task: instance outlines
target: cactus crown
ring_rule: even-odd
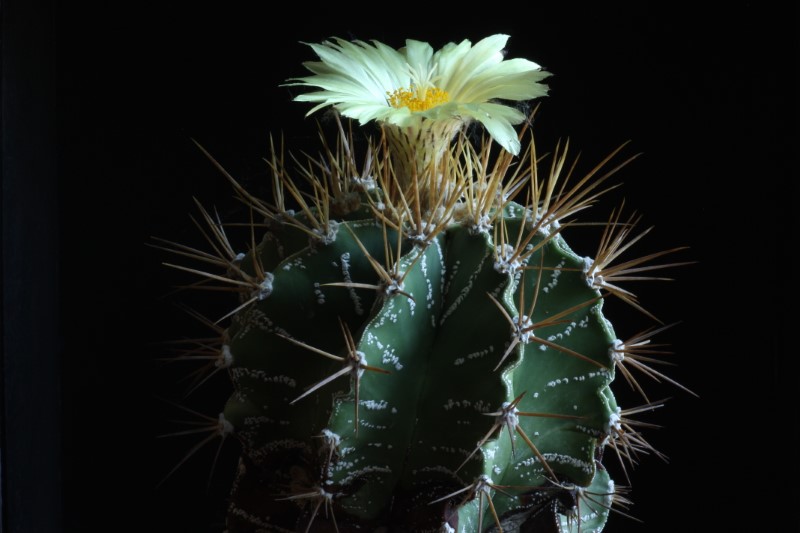
[[[646,232],[633,235],[639,219],[618,209],[610,215],[593,259],[580,256],[563,240],[578,214],[591,207],[610,186],[606,180],[632,157],[612,165],[622,146],[581,177],[560,144],[543,164],[526,124],[509,140],[505,126],[521,121],[519,112],[488,99],[524,100],[544,94],[541,69],[534,62],[502,59],[506,36],[494,36],[475,44],[451,44],[434,53],[427,44],[411,41],[398,52],[383,45],[339,40],[312,46],[323,61],[307,65],[314,75],[293,82],[323,89],[296,97],[362,121],[379,120],[382,135],[358,154],[353,130],[336,118],[337,134],[334,143],[323,137],[322,155],[290,169],[274,143],[268,163],[273,179],[271,199],[263,201],[247,191],[200,147],[229,180],[250,213],[250,243],[241,253],[232,246],[223,224],[200,206],[210,253],[163,240],[158,246],[214,268],[170,265],[203,278],[199,287],[235,291],[240,299],[212,327],[214,332],[212,372],[226,371],[234,389],[210,430],[212,436],[235,436],[242,449],[226,522],[229,532],[282,531],[600,531],[612,509],[624,514],[626,489],[614,484],[603,462],[606,448],[621,460],[624,475],[640,453],[657,453],[642,436],[635,414],[660,405],[649,401],[638,378],[672,381],[654,367],[663,351],[649,341],[667,326],[658,326],[622,342],[603,313],[603,300],[612,295],[646,312],[625,283],[678,263],[652,264],[680,247],[632,259],[621,258]],[[644,398],[645,407],[620,409],[611,388],[618,370]],[[474,143],[463,132],[473,119],[485,125],[491,136]],[[359,104],[353,79],[372,89]],[[379,69],[377,60],[404,73],[393,76]]]

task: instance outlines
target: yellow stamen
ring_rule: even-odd
[[[397,89],[393,92],[387,92],[387,98],[388,102],[392,107],[397,108],[408,107],[411,112],[425,111],[431,108],[448,102],[450,98],[448,92],[436,87],[429,87],[421,88],[412,84],[409,88],[401,88]]]

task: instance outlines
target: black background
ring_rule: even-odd
[[[232,219],[243,215],[226,182],[189,140],[194,137],[249,188],[266,187],[268,135],[283,135],[290,150],[316,150],[316,124],[282,81],[305,73],[300,62],[315,58],[305,43],[333,36],[378,40],[400,47],[406,37],[427,40],[437,48],[449,41],[509,33],[508,56],[532,59],[554,74],[534,126],[540,152],[568,137],[585,170],[624,141],[631,140],[625,154],[643,153],[614,179],[625,183],[592,211],[594,219],[602,220],[621,199],[643,215],[642,227],[656,226],[637,248],[640,254],[683,245],[690,248],[674,258],[697,263],[669,272],[677,281],[635,286],[645,306],[667,322],[681,322],[661,337],[675,351],[668,374],[699,394],[699,399],[671,387],[651,387],[654,398],[673,397],[645,420],[664,426],[645,435],[670,461],[645,456],[632,474],[631,513],[645,523],[613,516],[607,531],[727,530],[752,519],[769,532],[797,528],[792,506],[797,476],[797,415],[793,369],[797,351],[788,341],[797,276],[788,243],[795,242],[797,41],[796,12],[737,1],[710,12],[669,4],[632,6],[515,4],[372,5],[364,8],[281,4],[280,10],[246,3],[74,3],[33,2],[24,8],[5,5],[4,104],[40,97],[36,120],[16,119],[4,106],[4,207],[40,225],[15,225],[4,217],[4,239],[20,234],[19,250],[47,259],[20,267],[4,245],[4,318],[28,297],[13,290],[16,283],[50,282],[55,293],[37,293],[35,304],[54,310],[55,337],[41,359],[55,377],[52,387],[21,399],[13,384],[40,379],[9,348],[19,332],[5,325],[4,524],[10,533],[48,531],[220,531],[225,486],[235,463],[235,446],[225,445],[209,490],[205,484],[215,445],[206,446],[159,487],[155,486],[199,438],[155,438],[178,427],[170,421],[191,416],[162,399],[180,400],[179,370],[153,362],[160,349],[152,343],[186,335],[196,326],[164,296],[178,277],[160,264],[171,257],[146,245],[153,235],[181,242],[200,243],[190,218],[193,196]],[[14,156],[32,137],[52,164],[37,167],[46,190],[14,187]],[[19,405],[40,402],[41,423],[53,424],[52,430],[30,430],[52,438],[26,439]],[[647,322],[614,301],[606,310],[621,336],[630,335]],[[222,379],[185,403],[213,416],[221,409]]]

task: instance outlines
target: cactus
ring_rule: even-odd
[[[656,454],[629,417],[638,411],[620,409],[611,388],[618,370],[653,408],[635,374],[673,382],[651,365],[660,352],[648,342],[663,326],[621,342],[602,310],[605,297],[618,297],[650,316],[623,283],[679,263],[655,265],[653,261],[680,248],[628,260],[619,259],[645,232],[634,235],[638,218],[615,208],[609,218],[593,259],[574,253],[565,239],[579,213],[592,206],[610,186],[607,179],[633,158],[616,163],[621,146],[579,179],[567,146],[557,146],[547,160],[538,154],[527,124],[509,138],[508,125],[519,122],[519,111],[488,102],[461,101],[448,112],[454,92],[430,85],[411,60],[421,55],[441,67],[454,50],[462,50],[459,60],[481,58],[503,76],[533,90],[500,93],[489,97],[519,100],[544,95],[539,66],[496,58],[497,35],[473,46],[461,43],[431,55],[423,44],[412,41],[402,50],[338,40],[313,47],[324,62],[307,65],[316,74],[290,83],[328,89],[296,98],[333,106],[344,116],[365,122],[353,109],[332,100],[327,68],[338,58],[369,59],[369,54],[404,53],[413,76],[387,97],[389,112],[403,110],[403,117],[382,116],[379,138],[358,149],[359,140],[335,113],[336,135],[332,143],[323,133],[321,156],[290,166],[274,144],[267,162],[274,179],[269,201],[254,197],[200,147],[229,180],[250,213],[250,244],[240,253],[232,247],[224,225],[201,208],[211,253],[161,240],[161,248],[211,264],[216,270],[171,264],[201,277],[203,287],[235,290],[240,298],[213,327],[218,337],[212,370],[227,372],[234,388],[208,437],[232,435],[241,444],[241,455],[229,501],[227,531],[409,531],[418,532],[601,531],[611,511],[625,512],[625,488],[615,486],[603,461],[610,454],[631,465],[639,452]],[[481,121],[491,135],[476,141],[465,134],[466,123]]]

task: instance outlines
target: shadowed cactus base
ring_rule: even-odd
[[[538,65],[522,61],[500,67],[505,36],[494,36],[471,48],[463,44],[435,53],[414,40],[396,64],[427,58],[429,63],[384,92],[416,86],[436,72],[446,98],[420,110],[421,115],[380,101],[370,104],[386,117],[380,140],[359,151],[338,118],[335,142],[322,135],[322,155],[288,170],[283,155],[273,148],[268,164],[274,180],[270,201],[254,198],[216,163],[250,211],[250,242],[246,252],[236,253],[221,222],[202,210],[211,253],[161,240],[161,248],[215,266],[217,271],[177,266],[203,278],[203,287],[237,291],[241,298],[225,316],[228,325],[211,324],[220,337],[214,368],[228,373],[234,389],[212,431],[224,438],[232,434],[241,445],[241,456],[229,500],[228,533],[283,532],[589,532],[602,530],[610,512],[624,510],[627,500],[602,463],[606,451],[632,466],[637,453],[655,453],[629,417],[639,411],[618,408],[611,386],[618,372],[649,401],[632,371],[678,385],[652,367],[662,352],[649,341],[663,326],[621,342],[603,312],[603,299],[612,294],[647,314],[622,282],[649,279],[649,271],[678,264],[653,265],[654,260],[678,248],[633,259],[619,260],[644,233],[630,237],[638,219],[612,211],[592,259],[574,253],[565,239],[577,214],[591,207],[607,188],[607,178],[631,159],[612,165],[618,150],[578,179],[564,149],[557,147],[544,164],[537,155],[525,126],[514,140],[506,135],[519,112],[487,101],[494,97],[522,99],[544,94]],[[389,54],[384,48],[341,42],[314,47],[325,62],[338,54],[375,65],[373,55]],[[521,87],[502,94],[460,88],[459,64],[491,64],[475,76],[477,87],[497,87],[493,78],[509,76]],[[300,79],[297,85],[349,88],[331,65],[310,64],[316,75]],[[470,109],[495,137],[476,144],[463,137],[462,109]],[[334,89],[297,98],[336,106]],[[344,107],[351,115],[364,106]],[[484,113],[499,112],[499,122]]]

